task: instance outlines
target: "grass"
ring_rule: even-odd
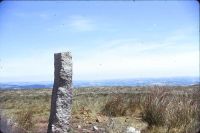
[[[191,133],[195,132],[197,126],[199,122],[199,120],[197,119],[200,112],[199,108],[197,107],[198,103],[194,101],[193,97],[192,99],[192,94],[184,93],[180,95],[174,95],[169,92],[169,89],[168,91],[158,88],[160,89],[153,90],[147,97],[144,103],[143,116],[143,120],[147,122],[148,122],[150,128],[155,127],[162,127],[167,129],[167,132],[178,132],[182,133],[184,132]]]
[[[33,117],[34,112],[33,112],[32,108],[28,108],[30,109],[21,110],[21,111],[17,113],[16,122],[19,124],[20,128],[24,128],[23,129],[31,131],[32,130],[34,126]]]
[[[73,93],[72,124],[73,132],[78,132],[77,125],[81,125],[81,128],[90,129],[92,125],[96,125],[100,128],[104,128],[106,132],[112,133],[118,133],[125,132],[127,126],[132,126],[140,130],[144,133],[197,133],[200,126],[200,93],[199,86],[177,87],[164,87],[155,86],[151,87],[107,87],[95,88],[89,87],[87,88],[75,89]],[[38,89],[34,90],[0,90],[0,107],[4,112],[5,115],[11,117],[17,122],[20,127],[30,132],[46,132],[47,128],[50,106],[51,90],[45,89]]]
[[[19,127],[27,131],[32,132],[38,128],[38,124],[36,123],[47,123],[48,121],[50,105],[51,90],[43,89],[38,89],[34,90],[1,90],[0,93],[0,108],[3,112],[3,115],[7,116],[13,120],[17,123]]]

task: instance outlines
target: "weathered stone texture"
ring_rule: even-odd
[[[51,104],[51,109],[49,121],[48,129],[47,133],[65,133],[69,132],[70,128],[71,109],[72,99],[72,58],[70,53],[68,52],[64,52],[66,53],[58,53],[54,54],[54,70],[55,68],[54,75],[54,84],[52,93]]]

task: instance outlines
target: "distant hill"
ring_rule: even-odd
[[[162,85],[181,86],[185,86],[194,85],[199,86],[199,78],[197,77],[176,77],[174,78],[144,78],[126,79],[122,79],[104,80],[96,80],[80,81],[75,81],[74,80],[73,85],[75,88],[79,87],[98,86],[144,86],[158,85],[162,86]],[[36,88],[52,88],[53,86],[53,82],[49,81],[44,81],[46,82],[4,82],[0,82],[0,89],[19,89]]]
[[[20,81],[19,83],[0,83],[0,89],[24,89],[31,88],[29,89],[40,88],[52,88],[52,84],[40,83],[36,84],[30,83],[25,83],[27,84],[23,83],[21,85]]]

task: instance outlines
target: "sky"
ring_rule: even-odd
[[[0,82],[21,81],[52,81],[54,72],[54,53],[71,51],[73,60],[73,80],[94,80],[117,79],[142,78],[153,77],[153,78],[164,77],[194,77],[199,76],[199,5],[197,1],[108,1],[110,2],[102,1],[4,1],[0,3]]]

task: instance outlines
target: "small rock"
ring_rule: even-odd
[[[104,128],[99,128],[100,131],[105,132],[107,130]]]
[[[93,131],[98,131],[98,127],[97,126],[93,126]]]
[[[86,124],[92,124],[92,122],[90,121],[86,121]]]
[[[76,119],[81,119],[81,117],[79,116],[75,116]]]
[[[82,127],[79,125],[76,127],[79,129]]]
[[[103,122],[103,119],[99,116],[96,117],[96,122]]]
[[[89,114],[85,111],[82,113],[85,115]]]
[[[134,127],[128,127],[126,133],[140,133],[140,131],[135,129]]]
[[[82,133],[90,133],[91,131],[87,129],[82,129]]]

